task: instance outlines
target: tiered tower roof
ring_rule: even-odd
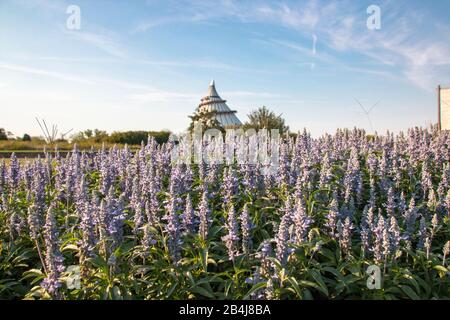
[[[210,112],[216,112],[215,118],[220,124],[223,128],[233,128],[238,127],[243,125],[236,115],[237,111],[231,110],[226,103],[226,101],[221,98],[217,92],[214,80],[210,84],[206,95],[202,98],[198,108]]]

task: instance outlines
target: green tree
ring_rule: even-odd
[[[137,145],[143,143],[141,142],[147,143],[148,137],[150,136],[154,137],[156,141],[160,144],[167,142],[170,135],[170,131],[161,131],[157,132],[151,131],[150,132],[146,131],[129,131],[125,132],[114,132],[109,136],[108,141],[111,143],[127,144],[132,145]]]
[[[4,128],[0,128],[0,140],[8,140],[8,138],[6,132]]]
[[[102,130],[94,129],[93,136],[94,140],[97,142],[102,142],[107,140],[109,136],[107,132]],[[86,132],[90,130],[86,130],[85,133],[85,134],[91,134],[92,137],[92,132]]]
[[[87,129],[87,130],[79,132],[73,135],[71,138],[73,142],[81,142],[90,140],[92,142],[98,143],[107,141],[109,137],[108,133],[105,131],[100,130],[96,129],[92,130],[91,129]]]
[[[196,123],[201,124],[202,126],[202,130],[206,130],[208,129],[215,128],[220,130],[223,131],[223,129],[220,125],[219,121],[215,118],[217,112],[213,111],[208,111],[201,108],[202,109],[197,109],[195,113],[188,117],[192,120],[189,127],[189,131],[192,132]]]
[[[93,131],[90,129],[88,129],[84,131],[83,134],[87,139],[91,138],[93,135]]]
[[[282,114],[278,115],[271,111],[266,107],[264,106],[252,111],[248,115],[248,121],[244,125],[244,129],[252,128],[257,130],[264,129],[270,130],[273,129],[279,129],[281,135],[289,131],[289,127],[285,123],[284,117],[282,119]]]
[[[25,133],[22,138],[22,141],[31,141],[31,136],[30,135]]]

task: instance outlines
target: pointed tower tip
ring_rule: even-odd
[[[213,78],[210,84],[210,86],[215,86],[215,82]]]

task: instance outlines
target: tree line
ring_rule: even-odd
[[[154,137],[157,142],[161,144],[167,142],[171,133],[169,130],[155,131],[127,131],[123,132],[115,131],[110,134],[105,131],[97,129],[88,129],[75,134],[70,138],[70,142],[74,143],[95,144],[103,143],[120,144],[137,145],[147,141],[149,136]],[[248,119],[243,126],[244,129],[253,128],[257,130],[264,129],[278,129],[282,135],[290,130],[286,124],[282,114],[278,115],[264,106],[252,111],[247,115]],[[191,117],[191,122],[189,130],[192,131],[195,122],[200,122],[205,130],[211,128],[216,128],[223,130],[217,120],[215,120],[215,112],[205,112],[201,110],[197,110]],[[24,134],[22,137],[15,137],[13,133],[0,127],[0,141],[12,140],[15,141],[32,141],[41,142],[44,140],[40,137],[32,137],[28,134]],[[61,139],[55,142],[68,142],[67,140]]]

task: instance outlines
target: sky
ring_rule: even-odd
[[[318,1],[265,1],[101,0],[0,0],[0,126],[17,135],[41,133],[35,117],[57,125],[61,133],[71,129],[75,132],[96,128],[109,131],[169,129],[174,132],[184,131],[189,126],[189,118],[206,92],[210,81],[214,79],[219,93],[243,122],[249,112],[264,105],[284,117],[292,131],[307,129],[315,136],[328,132],[332,133],[338,128],[363,128],[370,132],[400,131],[415,126],[426,126],[437,121],[437,85],[450,85],[450,0],[432,0],[432,6],[421,0],[369,1],[360,0]],[[366,12],[371,4],[380,7],[380,29],[368,28],[367,21],[374,11]],[[80,28],[72,29],[72,12],[66,13],[72,4],[80,9]]]

